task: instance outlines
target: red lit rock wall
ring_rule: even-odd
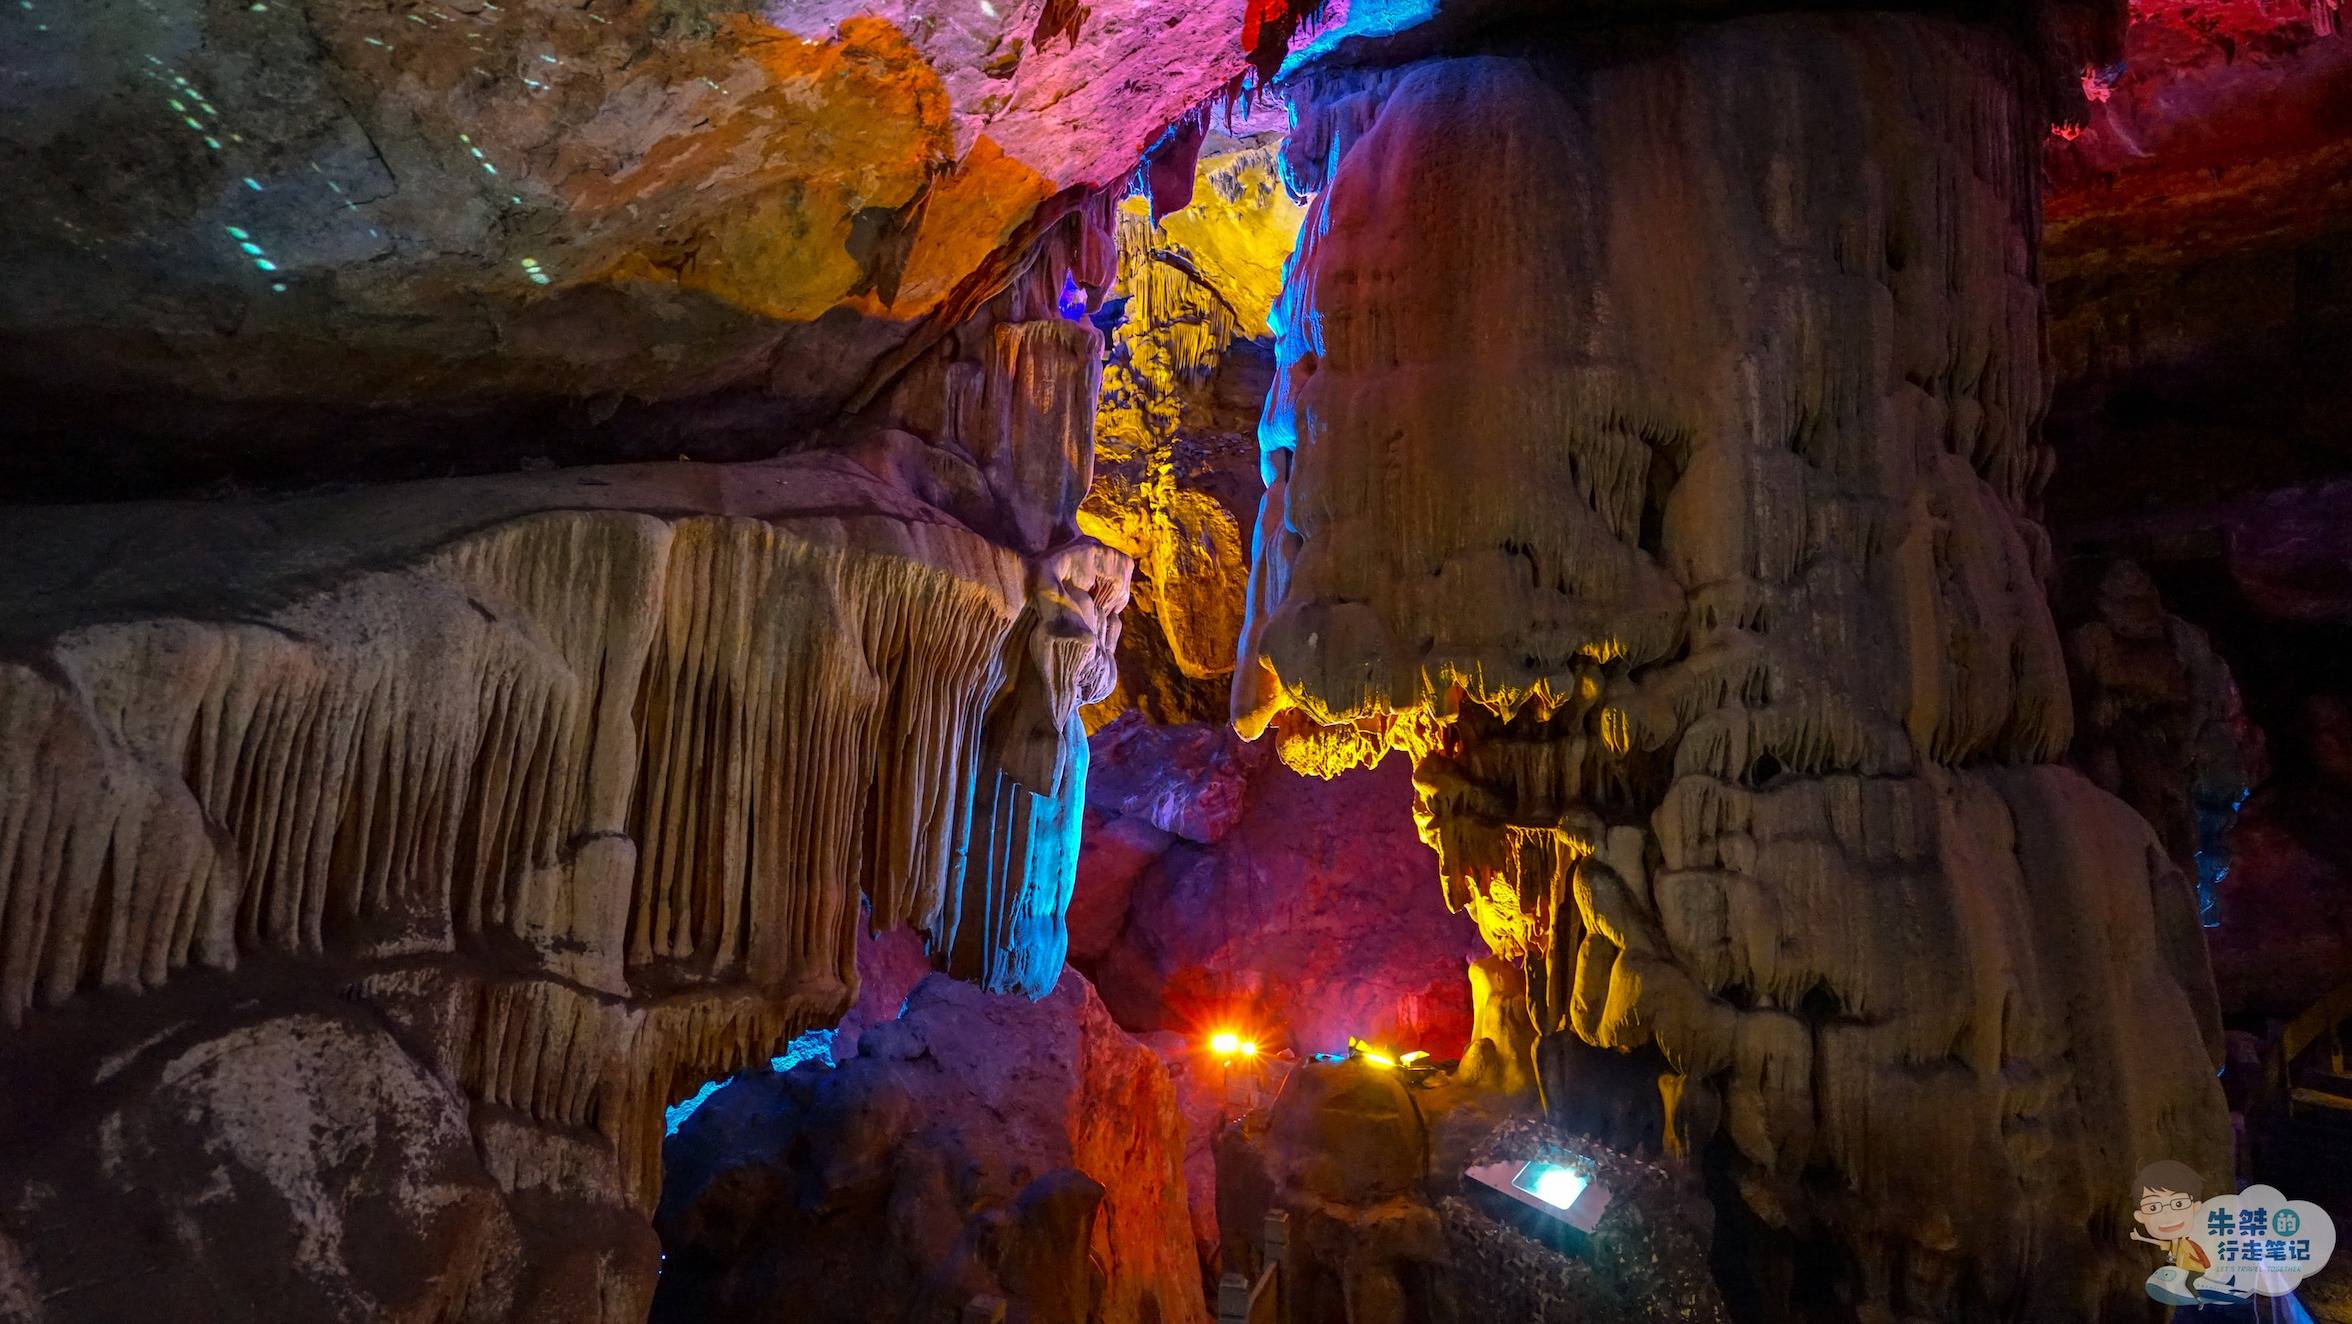
[[[1133,1030],[1175,1030],[1193,1045],[1220,1028],[1258,1036],[1269,1053],[1285,1046],[1308,1053],[1343,1051],[1350,1036],[1450,1059],[1465,1047],[1472,1015],[1465,964],[1483,952],[1475,929],[1426,884],[1436,860],[1413,832],[1411,787],[1401,765],[1361,771],[1328,781],[1300,776],[1215,727],[1158,728],[1129,715],[1096,733],[1085,852],[1072,905],[1072,961],[1091,971],[1114,1015]]]
[[[2048,141],[2047,257],[2054,392],[2051,435],[2063,458],[2049,496],[2054,532],[2071,542],[2079,526],[2261,493],[2343,472],[2352,454],[2339,421],[2352,406],[2352,35],[2329,0],[2274,5],[2237,0],[2182,4],[2133,3],[2119,63],[2090,71],[2087,123]]]

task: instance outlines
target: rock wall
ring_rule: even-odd
[[[1097,335],[1082,323],[1031,318],[1017,296],[909,372],[889,417],[945,419],[922,436],[880,425],[844,448],[759,464],[588,469],[402,486],[291,500],[9,510],[13,555],[0,592],[0,1069],[20,1085],[0,1109],[0,1296],[34,1319],[111,1319],[168,1289],[198,1318],[642,1319],[655,1265],[645,1220],[658,1190],[663,1106],[850,1006],[858,929],[911,925],[929,934],[934,959],[987,986],[1042,995],[1058,977],[1085,763],[1077,706],[1107,694],[1129,563],[1072,528],[1088,465]]]
[[[2352,700],[2341,693],[2320,693],[2305,701],[2282,745],[2279,775],[2248,798],[2229,836],[2229,866],[2212,887],[2219,925],[2209,931],[2218,988],[2226,1010],[2249,1017],[2292,1018],[2340,986],[2352,961]]]
[[[1176,6],[1159,0],[914,0],[718,5],[706,0],[517,0],[444,6],[42,2],[13,13],[0,56],[0,180],[29,203],[0,218],[0,262],[15,275],[0,292],[0,418],[21,443],[0,454],[0,480],[62,500],[162,494],[225,478],[264,485],[497,470],[537,456],[563,463],[669,458],[754,459],[819,429],[996,292],[1035,238],[1078,198],[1125,179],[1166,126],[1243,75],[1255,41],[1242,0]],[[1273,58],[1296,22],[1279,3],[1258,10],[1282,18]]]
[[[1095,485],[1080,510],[1081,529],[1134,558],[1138,567],[1131,625],[1122,638],[1122,684],[1091,716],[1095,724],[1132,707],[1162,722],[1221,721],[1239,632],[1251,528],[1260,493],[1253,428],[1271,381],[1272,356],[1267,321],[1303,211],[1281,179],[1273,135],[1239,141],[1215,133],[1198,158],[1189,205],[1157,217],[1149,200],[1139,196],[1121,202],[1117,222],[1119,278],[1103,302],[1103,319],[1113,323],[1096,425],[1098,456]]]
[[[2152,510],[2077,527],[2073,601],[2086,618],[2069,637],[2070,660],[2086,688],[2074,759],[2180,841],[2193,817],[2196,870],[2222,1009],[2239,1029],[2298,1014],[2336,985],[2348,947],[2343,902],[2352,805],[2340,660],[2352,638],[2342,543],[2348,504],[2343,484],[2324,484],[2243,500]]]
[[[1451,903],[1471,911],[1497,952],[1524,960],[1550,1101],[1654,1080],[1651,1133],[1701,1163],[1732,1216],[1718,1245],[1729,1291],[1768,1313],[2087,1318],[2139,1295],[2123,1214],[2134,1165],[2169,1156],[2218,1174],[2230,1162],[2211,986],[2188,886],[2144,821],[2056,762],[2072,731],[2065,668],[2043,591],[2049,555],[2028,513],[2051,460],[2035,433],[2044,395],[2038,254],[2039,76],[2005,37],[1927,18],[1774,16],[1300,77],[1285,164],[1314,199],[1277,313],[1278,377],[1261,426],[1265,483],[1233,701],[1244,734],[1273,730],[1293,766],[1331,773],[1400,750],[1414,761],[1418,819]]]
[[[654,1319],[689,1321],[787,1316],[828,1324],[880,1319],[955,1322],[975,1297],[995,1297],[1025,1324],[1202,1324],[1207,1320],[1179,1167],[1185,1140],[1168,1074],[1151,1052],[1119,1029],[1082,977],[1069,972],[1044,1000],[1003,999],[935,975],[913,990],[900,1017],[866,1025],[857,1055],[838,1066],[746,1075],[715,1093],[671,1141],[673,1179],[658,1220],[669,1255]]]
[[[1329,781],[1302,777],[1222,730],[1195,726],[1156,727],[1129,713],[1095,734],[1095,775],[1088,783],[1087,843],[1071,908],[1072,961],[1090,972],[1113,1014],[1130,1029],[1177,1031],[1195,1053],[1206,1034],[1230,1028],[1258,1039],[1266,1052],[1344,1052],[1351,1036],[1448,1060],[1460,1055],[1472,1027],[1466,961],[1482,953],[1475,927],[1424,885],[1436,860],[1412,833],[1410,778],[1402,767],[1359,770]]]

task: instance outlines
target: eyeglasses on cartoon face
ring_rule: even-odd
[[[2151,1196],[2139,1201],[2139,1212],[2151,1216],[2167,1212],[2175,1212],[2187,1210],[2198,1202],[2187,1196],[2178,1194],[2169,1196]]]

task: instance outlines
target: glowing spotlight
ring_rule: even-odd
[[[1241,1052],[1241,1040],[1234,1032],[1217,1032],[1210,1041],[1210,1046],[1213,1052],[1220,1056],[1229,1057]]]
[[[1556,1209],[1565,1210],[1571,1207],[1588,1184],[1587,1179],[1574,1171],[1554,1164],[1532,1163],[1526,1166],[1514,1180],[1514,1184]]]
[[[1239,1043],[1239,1051],[1242,1056],[1249,1057],[1255,1057],[1259,1050],[1257,1043],[1253,1040],[1244,1040]]]
[[[1470,1167],[1464,1175],[1470,1180],[1499,1193],[1525,1207],[1589,1237],[1614,1199],[1610,1191],[1594,1183],[1589,1175],[1562,1164],[1545,1161],[1488,1163]]]

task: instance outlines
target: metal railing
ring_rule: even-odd
[[[1284,1324],[1288,1317],[1285,1277],[1289,1256],[1288,1214],[1282,1210],[1267,1213],[1263,1227],[1263,1262],[1254,1280],[1236,1272],[1227,1272],[1219,1282],[1216,1304],[1216,1324]]]
[[[1216,1324],[1285,1324],[1287,1313],[1283,1277],[1289,1255],[1288,1213],[1276,1210],[1267,1214],[1263,1226],[1263,1263],[1254,1280],[1230,1271],[1219,1282],[1216,1304]],[[1009,1305],[993,1294],[973,1297],[964,1307],[959,1324],[1004,1324]]]

